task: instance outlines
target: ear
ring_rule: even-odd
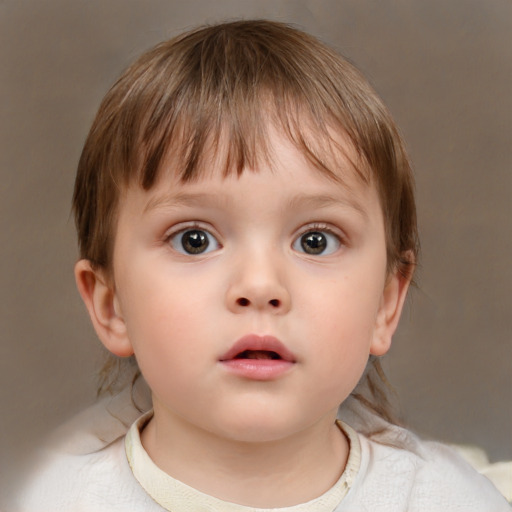
[[[377,316],[372,343],[370,349],[370,354],[377,356],[382,356],[388,351],[391,345],[392,339],[398,325],[412,276],[405,276],[397,269],[392,275],[388,276],[384,290],[382,295],[381,302]]]
[[[109,281],[104,271],[100,269],[93,269],[90,260],[79,260],[75,266],[75,278],[78,289],[87,309],[96,332],[101,341],[108,350],[117,356],[126,357],[133,354],[133,349],[127,335],[126,327],[113,286]]]

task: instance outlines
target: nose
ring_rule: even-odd
[[[227,291],[227,301],[228,309],[235,313],[241,313],[252,310],[263,311],[273,314],[283,314],[289,312],[291,305],[291,298],[288,286],[286,284],[286,275],[284,267],[275,255],[253,255],[242,259],[233,266],[232,280]]]

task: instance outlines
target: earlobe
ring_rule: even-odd
[[[392,338],[397,328],[401,315],[407,294],[411,279],[397,270],[393,275],[389,276],[382,295],[380,307],[377,316],[373,339],[370,349],[371,354],[377,356],[385,355],[391,346]]]
[[[89,260],[78,260],[75,266],[75,278],[78,290],[87,309],[96,332],[101,341],[108,350],[117,356],[126,357],[133,354],[133,349],[127,335],[126,327],[119,304],[112,285],[110,285],[103,270],[93,269]]]

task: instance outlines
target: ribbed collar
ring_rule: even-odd
[[[264,509],[244,506],[214,498],[191,487],[173,478],[156,466],[143,447],[140,438],[140,432],[152,416],[152,410],[138,419],[130,428],[125,439],[125,447],[127,458],[135,478],[154,501],[169,512],[210,512],[214,511],[231,512],[290,512],[333,512],[348,492],[359,470],[361,459],[361,449],[357,433],[351,427],[340,421],[336,422],[349,441],[349,455],[344,472],[332,488],[322,495],[306,503],[282,508]]]

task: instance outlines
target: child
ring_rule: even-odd
[[[80,416],[81,432],[65,439],[65,447],[47,461],[22,499],[21,511],[242,511],[270,509],[292,511],[501,511],[509,507],[493,486],[440,444],[425,443],[391,423],[378,358],[388,351],[415,268],[418,248],[412,174],[401,140],[385,107],[359,73],[342,58],[310,36],[282,24],[264,21],[241,21],[197,29],[156,47],[133,64],[107,94],[87,139],[79,165],[74,200],[81,255],[75,269],[77,285],[100,340],[114,356],[135,360],[151,392],[151,407],[130,426],[136,410],[123,393],[112,399],[90,428]],[[129,390],[135,397],[140,391],[141,379]]]

